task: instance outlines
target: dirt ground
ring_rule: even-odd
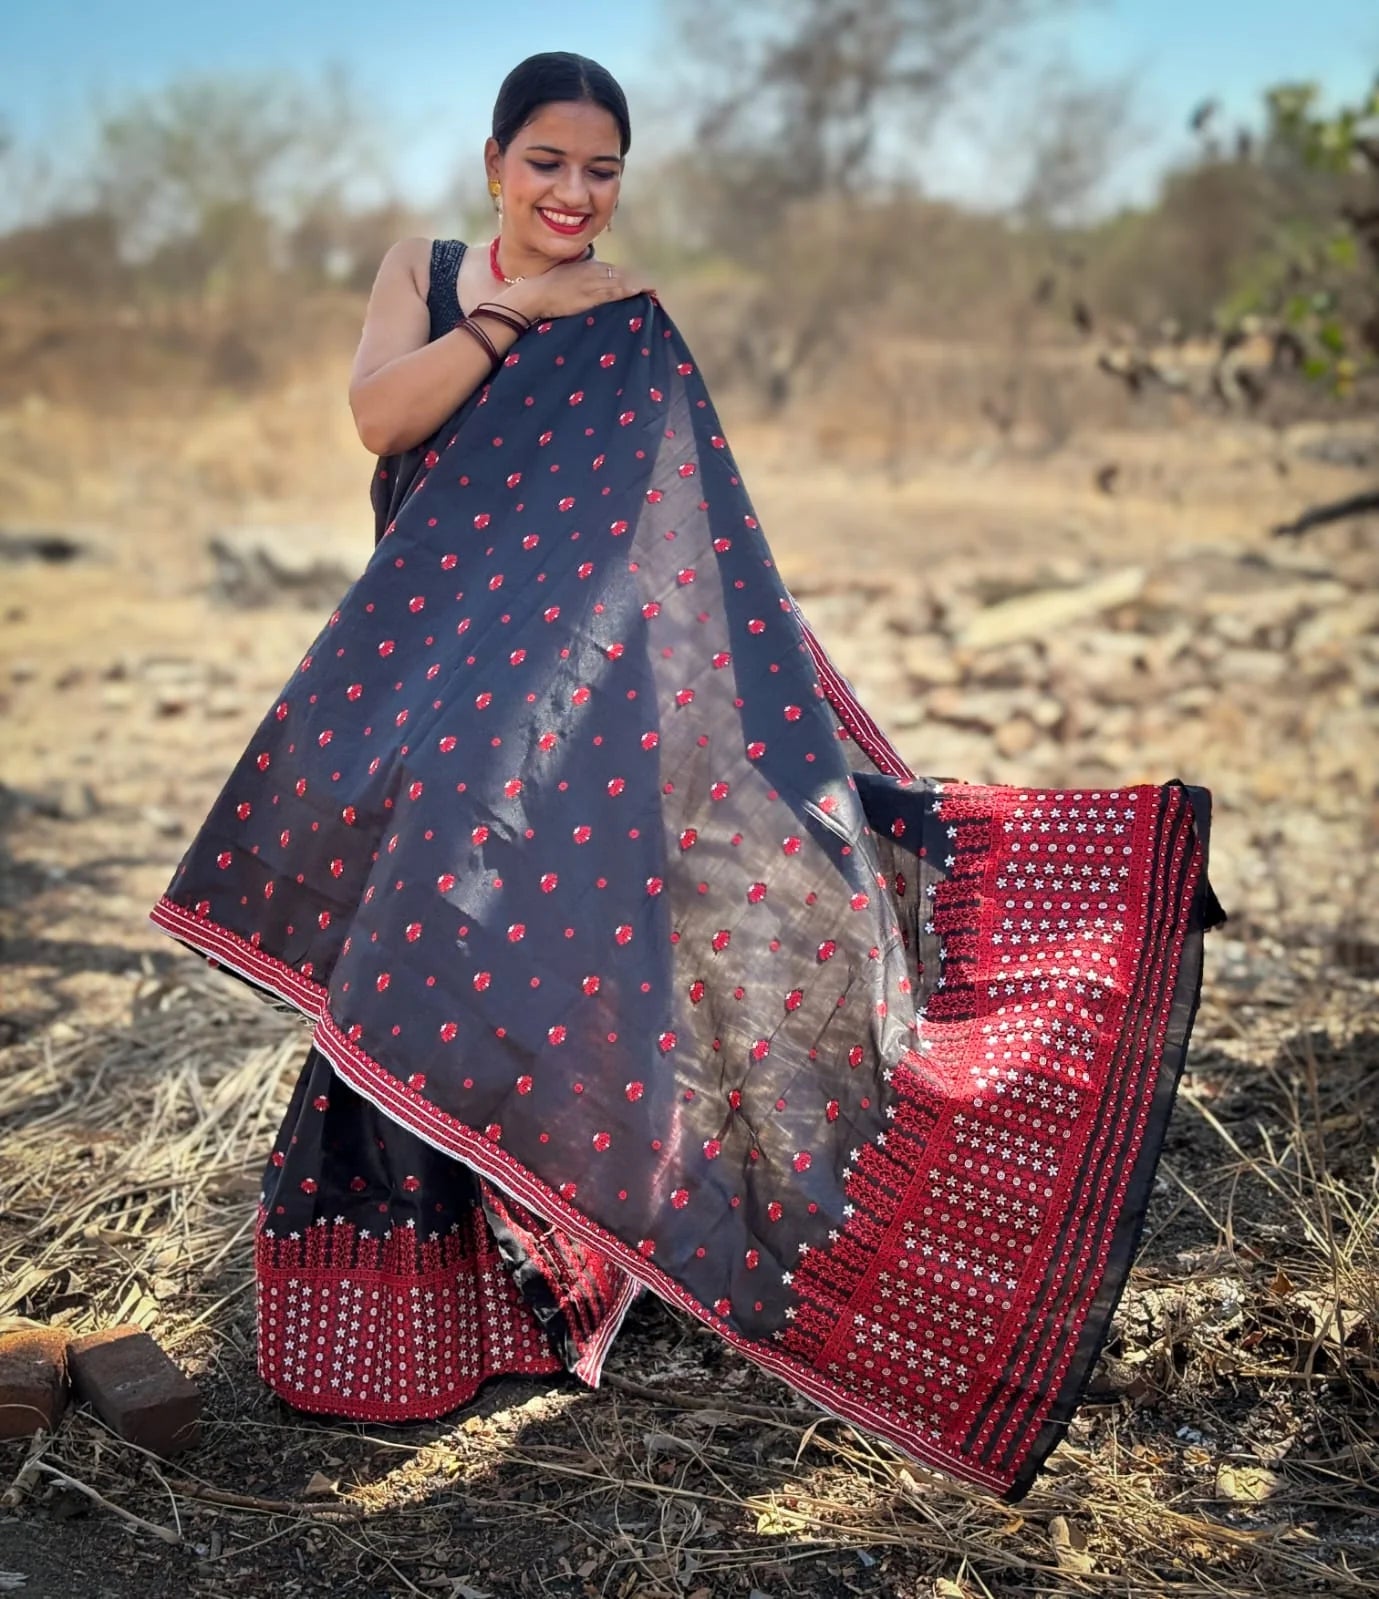
[[[1035,1492],[1013,1509],[952,1487],[805,1404],[667,1308],[645,1300],[632,1313],[597,1394],[570,1382],[494,1384],[470,1410],[412,1430],[340,1425],[294,1416],[254,1377],[249,1228],[260,1163],[303,1046],[300,1024],[207,972],[144,919],[250,730],[330,606],[238,608],[217,597],[206,540],[228,524],[337,527],[346,564],[368,555],[367,461],[351,438],[334,370],[262,404],[203,408],[173,454],[169,418],[131,415],[112,428],[39,400],[0,412],[0,481],[7,503],[0,556],[0,938],[1,1311],[85,1328],[121,1319],[145,1324],[203,1385],[208,1423],[199,1449],[171,1465],[145,1458],[77,1411],[38,1449],[0,1447],[0,1588],[33,1599],[119,1599],[561,1595],[624,1599],[871,1595],[908,1599],[1059,1595],[1355,1595],[1379,1592],[1379,1159],[1376,1155],[1379,1011],[1366,853],[1374,848],[1374,763],[1360,754],[1314,819],[1306,876],[1331,919],[1264,892],[1280,810],[1309,805],[1291,781],[1239,783],[1272,760],[1198,734],[1163,747],[1180,775],[1218,790],[1214,877],[1234,922],[1210,941],[1207,993],[1140,1260],[1088,1402]],[[1078,571],[1199,551],[1274,557],[1267,529],[1312,499],[1346,492],[1352,476],[1298,453],[1282,475],[1277,436],[1215,420],[1190,427],[1083,431],[1044,455],[951,439],[905,481],[818,458],[802,469],[800,438],[742,426],[733,441],[787,580],[859,620],[820,629],[885,726],[892,708],[871,682],[862,611],[900,565],[923,575],[927,589],[1001,587],[1020,564]],[[1353,563],[1379,540],[1375,525],[1313,535],[1297,570]],[[1375,729],[1372,690],[1352,679],[1335,690],[1333,744]],[[1017,779],[1023,761],[1081,758],[1036,746],[959,776]],[[901,749],[924,772],[930,729],[922,711],[899,716]],[[1281,683],[1299,715],[1329,691]],[[1096,483],[1108,460],[1118,465],[1115,493]],[[34,533],[64,535],[74,551],[34,542]]]

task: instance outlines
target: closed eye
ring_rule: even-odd
[[[559,170],[560,162],[541,162],[532,160],[528,162],[534,170],[544,173],[550,173]],[[590,169],[590,176],[596,179],[607,181],[619,176],[615,170],[599,169]]]

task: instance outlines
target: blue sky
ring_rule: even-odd
[[[311,71],[340,62],[374,101],[389,132],[388,164],[407,196],[424,204],[443,193],[459,169],[479,170],[479,153],[497,85],[510,65],[534,49],[569,48],[598,58],[623,81],[632,102],[635,132],[656,121],[674,136],[674,98],[667,93],[669,51],[657,0],[516,0],[508,5],[372,0],[220,0],[0,0],[0,118],[26,145],[44,144],[58,164],[77,161],[95,97],[115,104],[132,90],[152,89],[177,74],[282,69]],[[1265,85],[1286,78],[1316,79],[1335,95],[1357,95],[1379,71],[1379,4],[1374,0],[1093,0],[1042,32],[1045,48],[1092,74],[1133,82],[1134,127],[1113,188],[1117,196],[1142,197],[1165,160],[1187,146],[1181,131],[1190,108],[1211,94],[1236,118],[1252,112]],[[1001,195],[1001,139],[989,96],[957,118],[925,162],[926,183],[940,190],[963,186],[991,199]],[[1035,88],[1017,74],[1002,81],[1002,115]]]

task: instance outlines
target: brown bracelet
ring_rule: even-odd
[[[458,324],[458,328],[464,331],[487,352],[494,369],[500,364],[502,358],[490,337],[471,319],[466,318]]]
[[[520,313],[508,307],[486,301],[477,306],[468,314],[472,317],[486,316],[507,327],[518,336],[530,330],[532,323]]]
[[[507,317],[520,319],[524,326],[529,327],[533,324],[533,320],[516,308],[502,302],[493,301],[491,302],[481,302],[475,307],[475,311],[487,310]]]

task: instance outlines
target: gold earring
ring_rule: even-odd
[[[494,179],[489,182],[488,189],[494,203],[495,209],[501,220],[502,214],[501,183]]]

